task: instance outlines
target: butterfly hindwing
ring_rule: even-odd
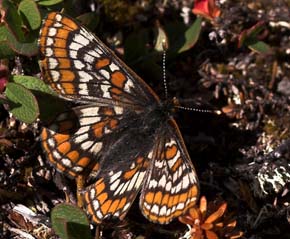
[[[143,183],[148,165],[148,159],[145,157],[140,155],[132,159],[127,161],[129,162],[113,166],[108,170],[104,168],[100,174],[97,182],[88,187],[85,191],[84,195],[87,211],[94,222],[99,223],[106,219],[107,220],[117,218],[121,220],[124,218],[132,204]]]
[[[120,128],[119,125],[123,117],[123,108],[119,106],[112,106],[84,105],[72,109],[57,116],[53,123],[46,128],[43,128],[41,135],[42,139],[42,145],[51,164],[55,166],[60,171],[71,177],[75,177],[90,170],[97,172],[100,168],[99,161],[100,156],[107,146],[106,145],[113,143],[108,136],[113,133],[116,129]]]
[[[140,207],[144,216],[151,221],[162,224],[166,224],[182,214],[189,208],[195,204],[198,196],[198,180],[193,166],[191,162],[176,124],[174,120],[170,120],[170,127],[166,127],[157,137],[154,147],[149,156],[150,164],[142,190],[140,200]]]

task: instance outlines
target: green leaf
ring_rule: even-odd
[[[50,6],[58,4],[64,1],[62,0],[39,0],[37,3],[42,6]]]
[[[53,120],[59,113],[64,111],[68,109],[66,108],[67,102],[63,99],[59,98],[56,92],[54,91],[47,85],[41,80],[37,78],[29,76],[24,76],[16,75],[11,77],[11,81],[12,81],[21,85],[31,90],[31,91],[36,98],[38,102],[40,113],[39,117],[42,121],[46,121],[47,122]]]
[[[57,94],[47,85],[41,80],[37,78],[31,76],[15,75],[10,79],[14,82],[20,84],[29,89],[49,94],[56,96]]]
[[[8,83],[6,87],[5,93],[8,100],[9,101],[10,111],[15,117],[22,121],[26,123],[31,123],[35,121],[39,114],[39,110],[37,102],[35,97],[29,90],[22,86],[18,84],[14,83]]]
[[[10,46],[9,47],[8,40],[8,34],[10,34],[5,26],[1,25],[3,26],[0,26],[0,59],[7,58],[14,55],[14,53]]]
[[[258,53],[267,54],[271,53],[272,51],[271,47],[267,44],[262,41],[257,41],[253,43],[247,45],[250,49]]]
[[[32,42],[27,43],[19,42],[10,30],[8,29],[4,26],[6,28],[5,32],[6,36],[6,41],[10,48],[17,53],[20,54],[24,55],[29,56],[37,55],[38,51],[37,43],[37,39],[33,39],[35,40]]]
[[[256,38],[261,31],[265,28],[265,23],[264,21],[260,21],[257,23],[249,29],[247,29],[247,38]]]
[[[201,30],[201,26],[202,18],[200,17],[198,17],[195,21],[186,31],[184,35],[185,40],[184,44],[178,51],[178,53],[184,52],[184,51],[188,50],[193,47],[199,38],[199,37]]]
[[[23,24],[21,18],[16,8],[13,3],[7,0],[3,0],[2,4],[3,6],[5,17],[4,22],[5,20],[6,24],[1,26],[1,32],[0,36],[1,40],[0,42],[1,56],[10,55],[11,51],[7,49],[11,49],[16,53],[28,56],[32,56],[38,53],[37,41],[37,37],[32,34],[28,34],[26,40],[22,28]],[[5,45],[8,48],[5,50]]]
[[[22,20],[16,9],[15,5],[11,2],[7,0],[3,0],[2,4],[4,9],[5,9],[5,17],[4,21],[6,22],[7,26],[17,40],[18,41],[23,42],[25,39],[24,34],[22,30]]]
[[[32,30],[35,30],[39,28],[41,24],[41,17],[35,1],[31,0],[24,0],[22,1],[21,1],[18,7],[18,11],[24,16],[29,25]]]
[[[78,238],[86,239],[90,239],[92,238],[90,233],[89,224],[88,220],[84,212],[79,208],[75,206],[68,204],[58,204],[52,211],[51,216],[52,226],[53,228],[60,238],[65,239],[80,239]]]

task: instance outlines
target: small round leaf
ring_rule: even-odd
[[[35,1],[31,0],[24,0],[22,1],[21,1],[18,7],[18,11],[25,17],[29,25],[32,30],[35,30],[39,28],[41,24],[41,17]]]
[[[184,52],[184,51],[188,50],[194,46],[199,38],[201,30],[201,28],[202,18],[198,17],[192,25],[188,28],[184,34],[184,39],[185,41],[183,45],[178,51],[178,53]]]
[[[31,123],[35,121],[39,114],[39,110],[37,102],[35,97],[29,90],[22,86],[18,84],[14,83],[8,83],[6,87],[5,93],[10,107],[10,112],[17,118],[22,121],[26,123]]]
[[[31,76],[15,75],[13,76],[12,77],[12,81],[21,85],[31,90],[39,91],[40,92],[49,94],[55,96],[57,95],[52,89],[41,80],[37,78]]]
[[[38,102],[40,112],[39,116],[40,120],[49,122],[50,121],[55,118],[57,114],[66,110],[66,105],[67,105],[66,101],[58,97],[58,96],[55,91],[54,91],[40,79],[30,76],[15,75],[11,77],[12,81],[21,85],[22,85],[28,89],[33,93],[36,98]]]

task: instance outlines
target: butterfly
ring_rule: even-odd
[[[40,63],[44,81],[62,98],[79,103],[79,105],[59,114],[52,123],[42,129],[41,135],[43,148],[50,163],[59,171],[73,179],[83,174],[95,180],[84,189],[83,196],[86,210],[91,220],[97,224],[101,224],[104,220],[123,219],[140,191],[139,207],[142,213],[148,220],[155,223],[166,224],[184,213],[195,204],[199,193],[198,179],[178,127],[172,115],[174,106],[171,101],[161,101],[154,91],[106,46],[95,36],[91,32],[71,18],[58,12],[50,12],[44,20],[39,39]]]

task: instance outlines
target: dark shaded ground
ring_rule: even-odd
[[[289,67],[290,41],[289,1],[274,1],[225,1],[221,6],[222,14],[217,27],[205,22],[200,39],[194,48],[182,54],[173,57],[169,56],[167,62],[168,87],[170,95],[183,99],[190,99],[187,105],[204,109],[223,109],[224,114],[219,115],[186,111],[177,112],[176,117],[200,180],[201,194],[206,196],[209,202],[218,199],[228,202],[228,211],[236,217],[238,223],[237,228],[245,233],[243,238],[257,239],[262,238],[290,238],[289,193],[290,172],[289,168],[290,142],[289,132],[290,120],[290,92]],[[27,126],[17,121],[1,106],[0,118],[1,122],[0,153],[0,202],[1,206],[0,231],[1,238],[23,238],[15,228],[29,233],[36,238],[52,238],[52,232],[46,227],[35,226],[30,222],[26,222],[11,209],[17,204],[22,204],[32,209],[45,225],[53,205],[66,200],[62,190],[58,189],[57,185],[69,185],[74,188],[73,182],[56,180],[61,177],[48,165],[40,147],[39,138],[40,122]],[[122,33],[124,38],[153,26],[157,18],[163,26],[173,27],[169,23],[183,20],[180,16],[182,7],[187,7],[179,1],[167,1],[166,8],[158,2],[142,7],[136,3],[131,5],[133,13],[124,14],[127,10],[112,10],[109,3],[101,7],[101,19],[97,32],[105,40],[117,33]],[[140,214],[137,199],[127,217],[128,227],[120,229],[125,235],[129,231],[141,238],[177,238],[185,233],[186,227],[177,221],[165,226],[151,224]],[[246,47],[237,49],[237,37],[241,31],[254,25],[261,20],[266,21],[266,28],[261,39],[273,48],[273,54],[267,55],[256,54]],[[161,97],[164,92],[161,79],[162,68],[157,68],[157,74],[153,74],[146,66],[149,55],[139,57],[128,63]],[[32,69],[28,66],[37,59],[19,59],[26,74],[35,74],[39,72],[39,68]],[[75,10],[78,14],[88,11],[89,7],[82,4]],[[109,238],[113,230],[104,229],[103,238]],[[122,53],[123,49],[123,41],[117,50]],[[192,3],[186,3],[190,10]],[[162,65],[159,58],[156,65]],[[195,18],[190,14],[190,22]],[[126,56],[133,55],[130,51]],[[12,67],[16,67],[12,61]]]

